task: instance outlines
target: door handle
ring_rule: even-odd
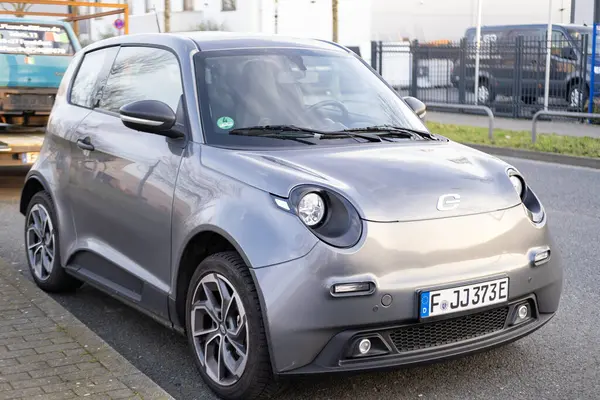
[[[84,138],[86,139],[78,139],[77,142],[76,141],[78,147],[84,150],[94,151],[95,148],[93,144],[90,143],[90,141],[89,137]]]

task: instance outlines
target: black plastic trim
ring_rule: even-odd
[[[322,241],[332,246],[339,248],[350,248],[356,245],[359,241],[362,235],[363,228],[361,219],[355,207],[343,196],[329,189],[314,185],[302,185],[294,187],[290,194],[288,203],[290,211],[298,215],[298,204],[303,196],[309,193],[316,193],[322,197],[325,203],[326,213],[321,222],[315,226],[311,227],[306,225],[309,230]]]
[[[329,373],[343,373],[395,369],[402,367],[421,365],[447,360],[490,349],[512,342],[530,334],[540,328],[552,319],[556,313],[544,314],[539,313],[535,296],[529,295],[509,302],[509,309],[504,329],[499,331],[471,339],[436,347],[400,353],[395,351],[388,355],[360,358],[362,359],[342,360],[347,353],[348,347],[360,336],[379,334],[386,339],[387,332],[406,326],[416,325],[415,322],[401,325],[372,327],[361,330],[347,330],[339,333],[332,338],[312,363],[294,370],[280,373],[278,375],[305,375]],[[533,306],[532,319],[517,325],[509,326],[515,306],[528,300]]]

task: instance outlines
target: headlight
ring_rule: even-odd
[[[307,226],[312,227],[317,225],[322,222],[325,216],[326,209],[325,204],[322,197],[318,194],[313,192],[304,195],[300,200],[298,207],[298,214],[300,218]]]
[[[312,233],[324,242],[332,246],[340,248],[348,248],[357,244],[362,234],[362,222],[356,209],[345,197],[331,190],[311,185],[301,185],[292,190],[288,199],[274,197],[275,204],[283,210],[296,214]]]
[[[541,223],[544,219],[545,213],[543,206],[535,194],[527,184],[521,174],[515,169],[511,167],[506,172],[515,190],[519,196],[524,207],[531,221],[537,224]]]

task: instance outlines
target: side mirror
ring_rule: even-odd
[[[426,105],[421,101],[414,97],[410,96],[405,96],[407,97],[403,97],[403,99],[419,118],[423,119],[425,117],[426,113]]]
[[[561,58],[572,60],[574,60],[577,58],[574,49],[571,47],[565,47],[561,48]]]
[[[121,120],[124,125],[132,129],[155,134],[175,139],[183,137],[182,133],[173,129],[176,121],[176,116],[173,110],[166,104],[160,101],[152,100],[140,100],[122,106],[119,111]]]

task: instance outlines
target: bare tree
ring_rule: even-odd
[[[235,11],[237,8],[236,4],[236,0],[222,0],[222,11]]]
[[[332,39],[334,42],[338,42],[338,0],[332,0],[332,31],[333,29],[332,35]]]
[[[14,3],[6,3],[2,2],[4,3],[0,3],[0,6],[6,11],[13,11],[17,12],[16,16],[19,17],[24,17],[25,15],[24,13],[28,11],[32,6],[32,4]],[[8,9],[7,7],[8,4]]]
[[[171,7],[171,1],[169,0],[164,0],[164,31],[166,32],[170,32],[170,27]]]

